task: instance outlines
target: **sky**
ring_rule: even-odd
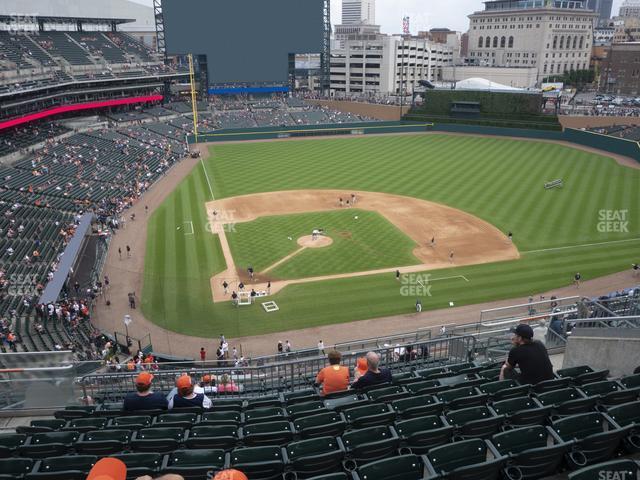
[[[412,34],[416,34],[420,30],[427,30],[431,28],[447,28],[463,32],[467,30],[469,25],[468,15],[483,8],[483,0],[376,0],[376,23],[380,24],[382,32],[391,34],[401,33],[403,16],[410,16],[410,29]],[[340,23],[341,15],[341,0],[331,0],[331,18],[332,24]],[[623,0],[614,0],[613,4],[612,15],[616,15]],[[152,0],[132,0],[147,5],[152,5]]]

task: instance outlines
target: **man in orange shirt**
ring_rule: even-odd
[[[330,365],[324,368],[317,374],[316,381],[318,385],[322,384],[323,388],[322,393],[326,395],[333,392],[345,390],[348,388],[350,379],[349,371],[348,367],[342,366],[340,365],[341,355],[339,351],[333,350],[328,353],[328,357]]]

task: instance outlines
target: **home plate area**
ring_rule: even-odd
[[[275,301],[269,301],[261,304],[265,311],[265,312],[269,313],[274,312],[279,310],[279,308],[276,303]]]

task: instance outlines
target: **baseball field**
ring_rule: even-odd
[[[191,335],[213,338],[221,332],[232,338],[412,312],[419,297],[425,310],[524,296],[568,285],[578,271],[584,280],[628,269],[640,259],[640,171],[623,166],[610,158],[557,144],[509,139],[434,135],[380,136],[216,145],[149,219],[142,301],[144,316],[163,328]],[[271,281],[270,295],[248,306],[234,306],[229,295],[241,283],[262,292]],[[556,179],[564,180],[564,188],[545,190],[544,183]],[[280,309],[268,314],[260,303],[273,300]],[[229,293],[223,294],[222,282],[229,284]],[[309,239],[314,229],[320,232],[316,240]],[[356,205],[345,205],[354,193]],[[255,271],[253,280],[247,272],[249,265]],[[512,231],[513,243],[505,236]]]

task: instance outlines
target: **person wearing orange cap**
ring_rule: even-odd
[[[202,378],[200,383],[194,387],[194,393],[217,393],[216,381],[215,376],[209,374],[205,374]]]
[[[340,366],[341,356],[340,352],[333,350],[328,353],[328,358],[330,365],[320,370],[316,378],[316,384],[322,384],[323,388],[322,393],[325,395],[338,391],[342,391],[348,388],[350,379],[349,368],[345,366]]]
[[[136,392],[129,392],[125,397],[123,405],[123,409],[126,411],[166,409],[168,405],[166,397],[160,392],[152,392],[151,387],[154,376],[150,372],[143,371],[135,378]]]
[[[184,374],[177,379],[176,382],[177,393],[169,400],[168,409],[188,407],[200,407],[206,409],[211,408],[212,404],[211,400],[203,393],[198,393],[194,392],[194,386],[191,378],[188,374]]]
[[[355,367],[354,372],[354,379],[356,380],[367,372],[368,368],[366,359],[365,357],[361,357],[357,359],[356,369]]]
[[[242,472],[238,470],[234,469],[229,469],[220,471],[216,474],[213,480],[248,480],[248,477]]]
[[[85,480],[126,480],[127,469],[125,464],[122,460],[114,458],[105,457],[100,459],[92,468]]]

